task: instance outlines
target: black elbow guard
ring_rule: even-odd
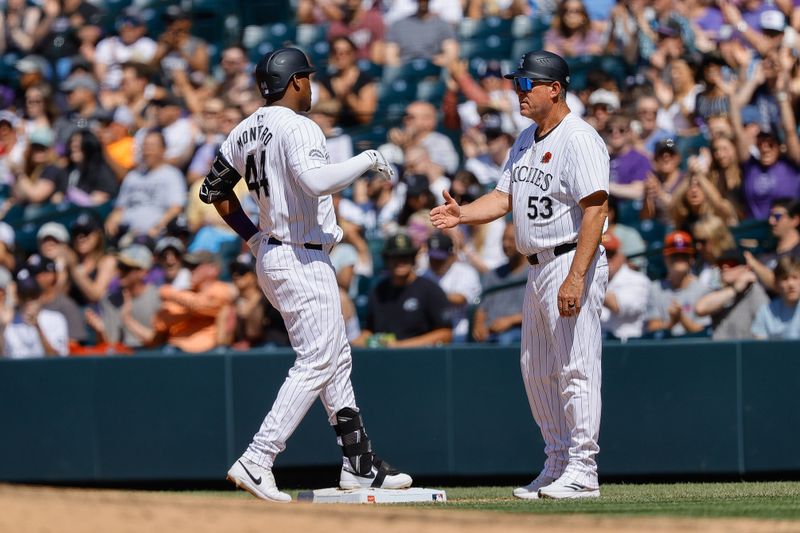
[[[211,204],[225,197],[230,193],[241,178],[241,176],[220,153],[216,157],[211,167],[200,188],[199,197],[205,204]]]

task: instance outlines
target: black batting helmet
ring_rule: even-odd
[[[563,87],[567,87],[570,82],[569,66],[563,58],[553,53],[546,51],[540,50],[525,53],[520,60],[517,70],[504,76],[508,79],[524,77],[535,80],[554,81],[560,82]]]
[[[284,92],[288,85],[291,78],[298,74],[307,74],[317,71],[310,63],[305,53],[298,49],[291,48],[282,48],[266,54],[261,58],[255,68],[254,74],[256,82],[262,96],[266,99],[271,96]]]

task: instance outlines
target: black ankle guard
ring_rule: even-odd
[[[336,413],[337,424],[333,426],[336,433],[341,439],[342,454],[349,462],[354,472],[359,475],[366,476],[370,474],[373,466],[377,469],[372,485],[374,487],[381,487],[386,476],[398,473],[390,465],[379,458],[372,452],[371,443],[365,431],[362,418],[359,413],[350,408],[345,408]]]

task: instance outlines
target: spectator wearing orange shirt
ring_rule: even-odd
[[[131,169],[135,167],[134,149],[134,139],[130,133],[130,128],[134,127],[135,117],[126,107],[118,107],[113,113],[109,113],[101,118],[101,127],[99,135],[106,159],[120,182]]]
[[[179,290],[169,285],[162,285],[159,290],[162,301],[161,307],[156,316],[154,325],[155,333],[152,344],[158,345],[163,344],[181,351],[194,353],[212,350],[230,337],[226,327],[235,297],[235,290],[230,284],[219,281],[220,267],[217,256],[207,251],[201,251],[184,256],[184,262],[192,271],[190,288],[186,290]]]

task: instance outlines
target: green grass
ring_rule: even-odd
[[[633,484],[606,484],[601,487],[602,495],[600,499],[567,501],[545,500],[524,501],[511,497],[512,487],[446,487],[448,500],[447,504],[417,504],[426,507],[460,510],[477,510],[513,513],[562,514],[585,514],[629,516],[734,517],[766,519],[800,520],[800,482],[742,482],[738,483]],[[238,490],[238,492],[219,492],[214,494],[238,497],[252,497]],[[299,491],[289,491],[295,499]],[[209,491],[197,493],[209,496]]]
[[[602,497],[598,499],[571,501],[544,500],[524,501],[511,497],[512,487],[468,487],[447,489],[448,503],[445,507],[449,509],[469,509],[518,513],[560,514],[567,513],[640,516],[731,517],[742,517],[768,519],[800,520],[800,483],[784,482],[767,483],[694,483],[690,484],[606,485],[601,487]]]

